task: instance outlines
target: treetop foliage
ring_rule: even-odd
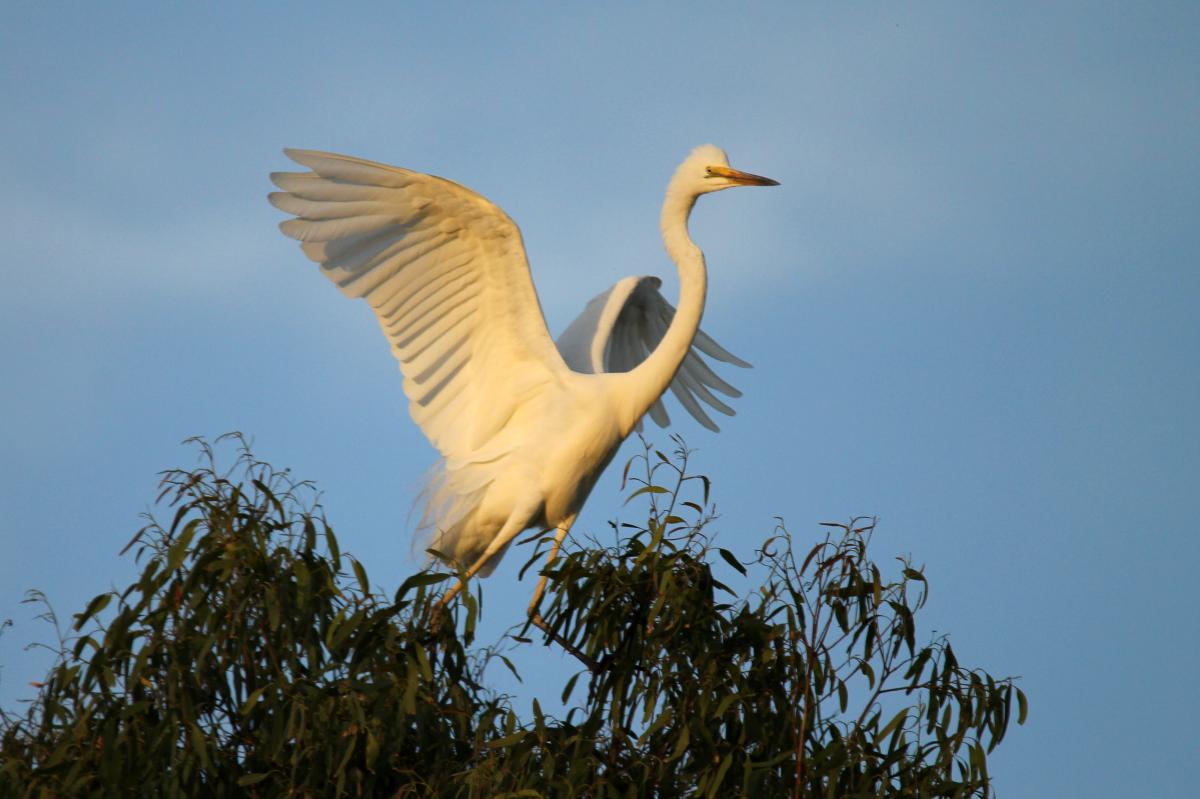
[[[960,664],[946,637],[922,638],[915,619],[927,599],[928,579],[910,560],[886,570],[869,559],[873,520],[827,525],[818,542],[800,547],[782,524],[745,559],[710,540],[709,480],[688,472],[688,453],[681,445],[673,459],[648,447],[634,461],[634,495],[649,501],[645,526],[621,525],[612,544],[571,540],[551,567],[542,611],[549,633],[525,624],[507,636],[513,646],[563,646],[580,661],[580,670],[548,694],[568,707],[562,719],[544,712],[537,697],[526,710],[486,685],[488,663],[513,664],[496,648],[474,646],[480,596],[464,590],[446,610],[436,602],[457,577],[453,569],[429,568],[409,576],[391,597],[373,589],[364,566],[341,549],[309,486],[256,459],[239,437],[240,453],[226,469],[203,440],[198,468],[166,472],[159,498],[171,521],[150,520],[127,547],[143,570],[135,583],[94,598],[59,638],[59,657],[27,710],[0,717],[0,795],[30,797],[105,794],[142,796],[727,797],[731,796],[912,797],[990,796],[988,755],[1005,735],[1014,709],[1023,723],[1026,698],[1012,682]],[[719,577],[736,573],[754,587],[741,593]]]

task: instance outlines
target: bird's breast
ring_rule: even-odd
[[[542,421],[537,439],[546,444],[540,466],[544,486],[546,521],[551,525],[579,511],[599,477],[612,459],[623,440],[612,401],[606,391],[593,389],[573,394],[570,402],[548,413]]]

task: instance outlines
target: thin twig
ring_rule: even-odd
[[[540,613],[530,615],[530,621],[541,630],[551,640],[558,644],[567,652],[578,659],[593,673],[597,673],[600,667],[599,663],[570,642],[563,638],[546,623]]]

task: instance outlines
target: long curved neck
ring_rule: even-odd
[[[674,183],[668,189],[661,212],[660,225],[665,247],[677,269],[680,285],[680,296],[675,314],[662,340],[646,360],[627,374],[627,407],[622,409],[622,432],[627,434],[669,386],[691,346],[704,310],[707,286],[707,271],[703,253],[690,237],[688,230],[688,219],[697,198],[695,193],[682,191]]]

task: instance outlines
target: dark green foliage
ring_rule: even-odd
[[[445,617],[434,605],[453,577],[429,571],[414,574],[391,599],[372,592],[363,565],[339,551],[334,533],[310,502],[311,490],[243,453],[232,469],[220,472],[205,444],[202,468],[167,473],[161,498],[175,509],[170,525],[149,524],[130,544],[144,568],[140,579],[123,591],[100,595],[75,619],[74,630],[29,712],[0,722],[0,795],[5,796],[622,796],[989,796],[987,755],[1005,733],[1015,701],[1023,718],[1025,699],[1011,683],[959,666],[946,639],[919,644],[913,615],[925,603],[926,577],[908,561],[889,577],[867,558],[872,524],[834,525],[816,546],[798,551],[782,526],[746,564],[705,537],[708,480],[686,475],[686,451],[674,461],[647,449],[639,491],[652,501],[647,526],[631,528],[611,546],[567,546],[554,565],[542,610],[546,622],[588,667],[542,698],[570,706],[564,720],[545,715],[537,699],[525,714],[482,684],[483,665],[494,652],[471,648],[479,606],[471,592],[462,592]],[[742,597],[717,577],[757,578],[760,586]],[[512,635],[521,647],[543,644]]]

